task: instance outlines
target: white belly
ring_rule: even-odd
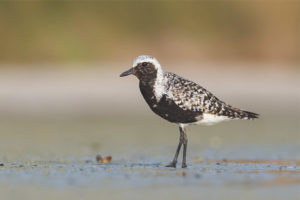
[[[204,113],[195,124],[214,125],[212,124],[218,123],[224,121],[226,121],[231,120],[231,119],[225,116],[219,116],[211,114],[205,113]]]

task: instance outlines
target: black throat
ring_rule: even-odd
[[[203,113],[200,112],[195,112],[188,110],[184,110],[177,105],[172,99],[168,98],[166,94],[163,94],[162,96],[158,101],[155,95],[154,86],[156,78],[155,79],[147,82],[143,82],[141,79],[139,84],[140,90],[145,100],[153,112],[170,122],[177,123],[192,123],[197,121],[196,117]]]

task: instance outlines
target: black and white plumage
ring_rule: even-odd
[[[231,106],[220,100],[204,88],[197,84],[172,73],[163,71],[159,62],[154,57],[145,55],[141,55],[136,58],[133,63],[133,67],[120,75],[121,77],[132,74],[136,76],[140,80],[139,84],[140,90],[145,100],[153,112],[165,119],[171,122],[179,124],[180,130],[180,140],[174,159],[169,166],[176,167],[177,159],[181,145],[184,144],[184,151],[182,167],[186,167],[186,158],[187,137],[185,131],[185,126],[192,124],[212,124],[233,119],[251,119],[258,118],[258,114],[242,110]]]

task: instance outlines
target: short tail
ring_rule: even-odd
[[[233,107],[229,105],[227,105],[225,110],[223,114],[223,115],[227,116],[232,119],[255,119],[259,117],[259,114],[257,114],[252,112],[246,111],[236,108]]]
[[[255,119],[259,117],[259,114],[247,111],[245,111],[241,110],[242,114],[240,115],[242,115],[242,119]]]

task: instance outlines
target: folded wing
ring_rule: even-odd
[[[191,81],[187,80],[172,73],[166,72],[167,79],[169,82],[167,85],[167,90],[168,98],[172,99],[178,106],[184,110],[189,110],[195,112],[199,112],[221,116],[225,116],[231,119],[248,119],[257,118],[258,114],[242,110],[231,106],[220,100],[211,93],[204,88],[197,84]]]

